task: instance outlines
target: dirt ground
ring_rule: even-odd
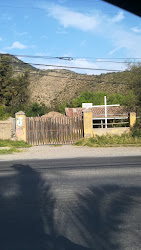
[[[0,155],[0,161],[15,160],[21,160],[26,159],[24,160],[41,159],[53,159],[68,158],[89,157],[108,157],[129,156],[141,156],[141,147],[117,147],[95,148],[76,146],[70,145],[54,146],[50,146],[46,145],[44,146],[34,146],[30,148],[26,149],[23,149],[23,151],[19,153],[17,153],[6,155]]]

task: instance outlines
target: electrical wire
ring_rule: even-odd
[[[32,58],[43,59],[47,60],[54,59],[64,60],[71,61],[75,60],[80,61],[84,61],[90,59],[88,60],[95,61],[97,63],[124,63],[122,64],[126,63],[128,64],[129,63],[141,63],[138,61],[132,61],[135,60],[141,60],[141,58],[140,57],[124,58],[101,58],[85,57],[72,57],[56,56],[41,56],[25,55],[20,55],[15,54],[11,55],[14,56],[18,58]],[[6,53],[7,54],[2,54],[5,56],[10,56],[10,54]],[[126,60],[124,61],[113,61],[115,60]]]
[[[42,70],[35,68],[37,71],[33,72],[35,71],[29,71],[28,69],[28,74],[37,75],[38,73],[38,75],[51,77],[60,78],[71,80],[75,80],[79,81],[79,80],[81,81],[92,82],[96,81],[96,83],[104,83],[104,81],[101,81],[100,79],[100,81],[96,79],[88,79],[88,78],[93,77],[93,76],[88,75],[87,76],[87,80],[86,78],[70,77],[63,76],[49,75],[48,72],[43,71],[45,70]],[[14,62],[10,62],[4,61],[7,63],[11,64],[15,64],[15,63],[20,65],[20,66],[24,64],[24,65],[28,65],[31,66],[27,63]],[[105,83],[109,84],[107,83],[114,84],[129,84],[130,86],[130,83],[125,83],[124,81],[124,83],[112,81],[112,82],[109,81]],[[16,72],[23,73],[25,72],[21,69],[17,69],[19,70],[13,70],[13,72]],[[126,71],[126,73],[129,72],[127,73],[131,73],[130,71]],[[76,74],[78,73],[76,73],[72,71],[72,73]],[[4,62],[3,60],[1,61],[0,62]],[[132,73],[134,73],[133,70]],[[65,66],[60,66],[63,67]],[[139,74],[141,74],[140,72]],[[94,78],[95,76],[94,74]],[[62,75],[62,72],[61,73]]]
[[[34,58],[49,59],[57,59],[70,61],[74,59],[71,57],[57,56],[53,57],[49,56],[38,56],[24,55],[12,55],[16,57],[21,57]]]
[[[110,69],[100,69],[102,68],[99,69],[86,67],[82,67],[70,66],[56,65],[48,64],[44,64],[30,63],[32,65],[39,66],[52,67],[59,68],[74,69],[88,70],[97,71],[97,70],[99,71],[102,70],[100,71],[105,71],[109,72],[107,71],[112,72],[120,72],[121,70],[114,69],[116,70]]]
[[[27,65],[31,64],[29,65],[40,66],[51,67],[60,68],[73,69],[77,69],[88,70],[97,71],[98,69],[98,71],[102,70],[100,71],[115,72],[121,72],[121,70],[114,69],[116,70],[110,69],[101,69],[100,67],[100,69],[85,67],[69,66],[62,65],[46,64],[35,63],[29,62],[31,63],[20,62],[22,63],[18,62],[16,62],[12,61],[14,62],[9,62],[2,60],[0,60],[0,63],[3,62],[11,64],[18,64],[23,65]]]
[[[31,63],[26,63],[21,61],[21,62],[10,61],[0,60],[0,63],[4,63],[3,62],[10,64],[16,64],[22,66],[22,65],[26,65],[30,66],[33,65],[38,66],[53,67],[57,69],[59,68],[66,69],[74,69],[89,70],[98,71],[102,70],[100,71],[115,72],[124,72],[124,71],[113,69],[102,69],[90,68],[86,67],[88,68],[82,67],[69,66],[61,65],[47,64]],[[137,72],[132,70],[132,73],[141,74],[141,72]],[[40,70],[42,69],[36,68],[36,70]],[[126,72],[131,72],[128,70],[126,70]]]

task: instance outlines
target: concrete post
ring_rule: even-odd
[[[92,112],[88,110],[85,110],[83,113],[83,117],[84,131],[84,137],[87,138],[92,137],[93,135],[93,129],[92,116]]]
[[[130,128],[131,128],[135,125],[136,121],[136,113],[135,112],[131,112],[130,115]]]
[[[21,140],[26,142],[26,117],[24,112],[20,111],[19,112],[15,114],[16,126],[16,136],[19,141],[21,141]]]

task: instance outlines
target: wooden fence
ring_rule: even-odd
[[[81,119],[77,117],[70,118],[72,117],[63,117],[49,118],[31,117],[27,117],[26,120],[26,141],[31,144],[34,145],[55,144],[71,144],[78,140],[78,139],[83,138],[83,126],[82,119]]]

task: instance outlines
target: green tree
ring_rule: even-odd
[[[15,77],[13,75],[13,71],[11,59],[8,56],[0,55],[0,104],[4,105],[9,108],[8,109],[8,110],[11,114],[12,115],[16,112],[20,110],[25,110],[26,107],[29,101],[29,96],[28,92],[29,80],[28,72],[22,73],[22,74]]]
[[[35,117],[44,115],[46,112],[45,107],[42,105],[37,104],[39,103],[32,103],[29,107],[26,112],[26,116],[29,117]]]
[[[131,89],[127,95],[123,95],[118,93],[114,94],[108,95],[107,102],[109,104],[120,104],[122,106],[126,106],[132,108],[136,106],[136,97],[133,91]]]
[[[23,74],[18,76],[15,80],[14,84],[12,86],[12,97],[9,103],[9,107],[10,106],[12,110],[17,111],[21,110],[21,109],[25,111],[26,107],[28,106],[29,98],[29,93],[28,89],[29,83],[29,79],[28,72],[26,72]]]
[[[5,120],[9,118],[10,116],[10,115],[7,111],[5,106],[0,106],[0,120]]]
[[[129,65],[130,75],[130,88],[133,90],[136,97],[136,104],[139,108],[141,111],[141,63],[139,63],[135,65]]]
[[[141,117],[137,119],[136,123],[132,129],[132,135],[134,136],[141,137]]]
[[[94,92],[93,95],[93,105],[103,105],[104,103],[104,96],[107,96],[109,94],[106,92]]]
[[[65,114],[65,108],[69,106],[66,102],[64,102],[58,106],[57,111],[63,114]]]
[[[7,100],[8,92],[10,96],[10,92],[9,87],[11,83],[10,80],[12,76],[12,66],[10,65],[10,61],[8,57],[3,55],[0,55],[0,103],[5,105],[6,103],[7,105]]]
[[[82,107],[82,103],[93,103],[93,105],[100,105],[104,104],[104,96],[107,95],[107,92],[82,92],[78,98],[74,98],[72,101],[71,106],[75,108],[76,107]]]
[[[130,90],[127,95],[123,95],[118,93],[115,93],[110,95],[106,92],[85,92],[81,93],[79,97],[73,99],[71,103],[71,106],[75,108],[76,107],[82,107],[82,103],[93,103],[93,105],[103,105],[104,103],[104,96],[107,96],[107,103],[110,104],[119,104],[122,106],[127,106],[132,108],[136,106],[137,100],[136,101],[136,96],[133,90]]]

